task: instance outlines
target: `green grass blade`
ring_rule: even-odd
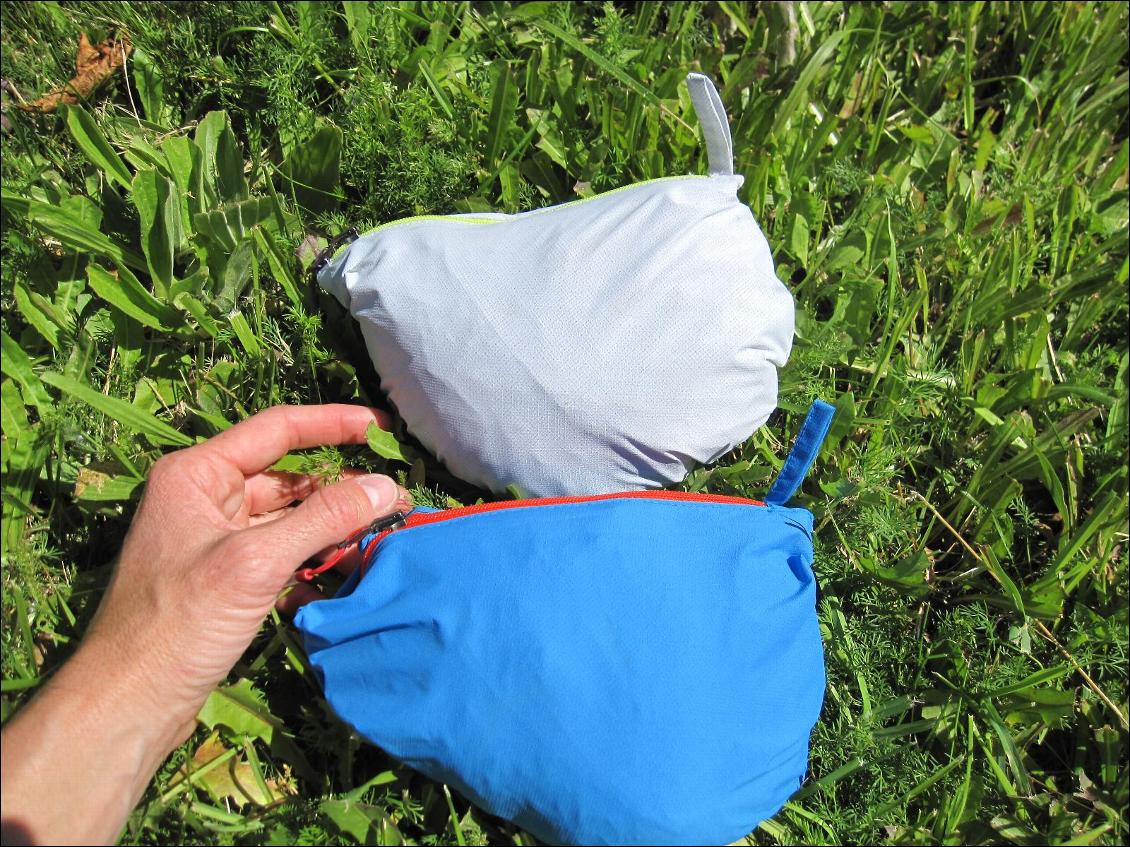
[[[515,123],[518,101],[518,92],[513,72],[508,64],[499,64],[494,76],[490,109],[487,125],[485,162],[488,170],[494,172],[502,155],[510,132]]]
[[[42,381],[117,421],[129,430],[142,434],[154,445],[185,447],[195,443],[192,438],[123,400],[100,393],[84,383],[55,372],[47,371],[42,374]]]
[[[73,139],[89,160],[111,179],[125,189],[129,189],[131,180],[129,171],[121,157],[115,152],[88,112],[80,106],[65,107],[65,122]]]
[[[169,331],[178,322],[176,314],[147,291],[131,273],[119,269],[119,275],[115,277],[98,265],[92,263],[87,266],[87,279],[92,290],[105,301],[145,326],[162,331]]]

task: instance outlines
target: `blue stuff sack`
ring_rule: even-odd
[[[817,401],[764,504],[742,498],[658,491],[506,502],[442,511],[415,509],[398,528],[363,538],[366,567],[354,573],[335,598],[306,605],[295,620],[334,711],[366,738],[427,776],[451,785],[479,807],[514,822],[543,841],[558,843],[730,844],[781,808],[806,775],[809,735],[821,709],[825,680],[813,576],[812,515],[806,509],[785,507],[817,453],[829,426],[833,408]]]

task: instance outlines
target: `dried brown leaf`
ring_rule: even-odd
[[[22,110],[46,113],[54,112],[60,104],[76,105],[88,99],[98,87],[123,66],[132,48],[128,36],[124,35],[118,39],[109,38],[97,45],[91,45],[84,32],[80,35],[76,59],[76,72],[74,77],[62,87],[32,102],[18,105]]]
[[[240,753],[194,779],[197,787],[203,789],[215,803],[229,801],[238,807],[251,803],[260,806],[266,806],[280,799],[293,790],[284,781],[282,785],[274,779],[265,780],[268,792],[266,796],[252,770],[252,766]],[[200,770],[227,751],[218,733],[212,733],[195,752],[191,765],[184,766],[178,773],[178,778],[175,783],[182,781],[191,773]]]
[[[101,491],[107,482],[111,479],[110,475],[102,472],[90,466],[80,469],[76,478],[74,494],[76,498],[81,498],[89,487],[93,486],[96,490]]]

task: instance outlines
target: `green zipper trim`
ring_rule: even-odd
[[[377,226],[359,235],[358,238],[366,236],[395,226],[422,221],[449,221],[473,224],[487,224],[503,222],[495,219],[484,219],[469,217],[458,217],[446,215],[420,215],[394,220]],[[356,239],[339,247],[330,260],[336,260]]]
[[[656,178],[624,186],[593,196],[517,214],[530,215],[549,212],[566,207],[576,206],[583,203],[601,200],[612,195],[655,183],[685,180],[709,180],[716,175],[682,175]],[[478,218],[471,216],[437,215],[420,215],[395,220],[379,225],[359,235],[358,239],[392,227],[422,221],[442,221],[472,224],[494,224],[506,222],[512,215],[508,215],[506,219],[488,218]],[[337,248],[331,260],[335,260],[355,241]]]

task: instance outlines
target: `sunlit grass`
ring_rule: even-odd
[[[111,183],[78,124],[8,110],[3,152],[3,712],[5,719],[82,635],[149,464],[186,435],[205,435],[276,402],[381,401],[375,375],[350,320],[292,269],[292,251],[307,230],[330,234],[411,214],[530,209],[652,178],[706,168],[683,78],[692,69],[715,77],[730,115],[743,197],[759,218],[798,305],[797,342],[781,381],[781,410],[745,446],[687,479],[687,488],[761,496],[812,397],[837,402],[840,415],[802,499],[817,514],[817,567],[829,683],[806,786],[751,838],[760,843],[1123,843],[1127,840],[1127,320],[1127,11],[1124,4],[646,3],[625,11],[612,4],[143,3],[3,4],[2,76],[28,100],[70,78],[78,34],[128,30],[137,49],[128,69],[87,107],[128,177],[150,170],[175,181],[176,161],[149,159],[193,138],[209,111],[227,110],[234,171],[214,175],[217,195],[197,212],[253,204],[198,224],[193,217],[170,265],[174,283],[209,267],[179,300],[166,285],[134,195]],[[221,731],[218,743],[257,770],[281,798],[263,808],[178,783],[177,772],[209,739],[205,727],[163,769],[124,837],[135,843],[530,842],[527,838],[358,741],[328,713],[285,624],[270,620],[230,681],[296,735],[288,752]],[[332,474],[348,463],[396,471],[438,505],[480,497],[428,457],[410,467],[361,450],[327,451],[293,461]],[[88,268],[124,266],[138,281],[129,298]],[[293,186],[325,175],[323,202]]]

